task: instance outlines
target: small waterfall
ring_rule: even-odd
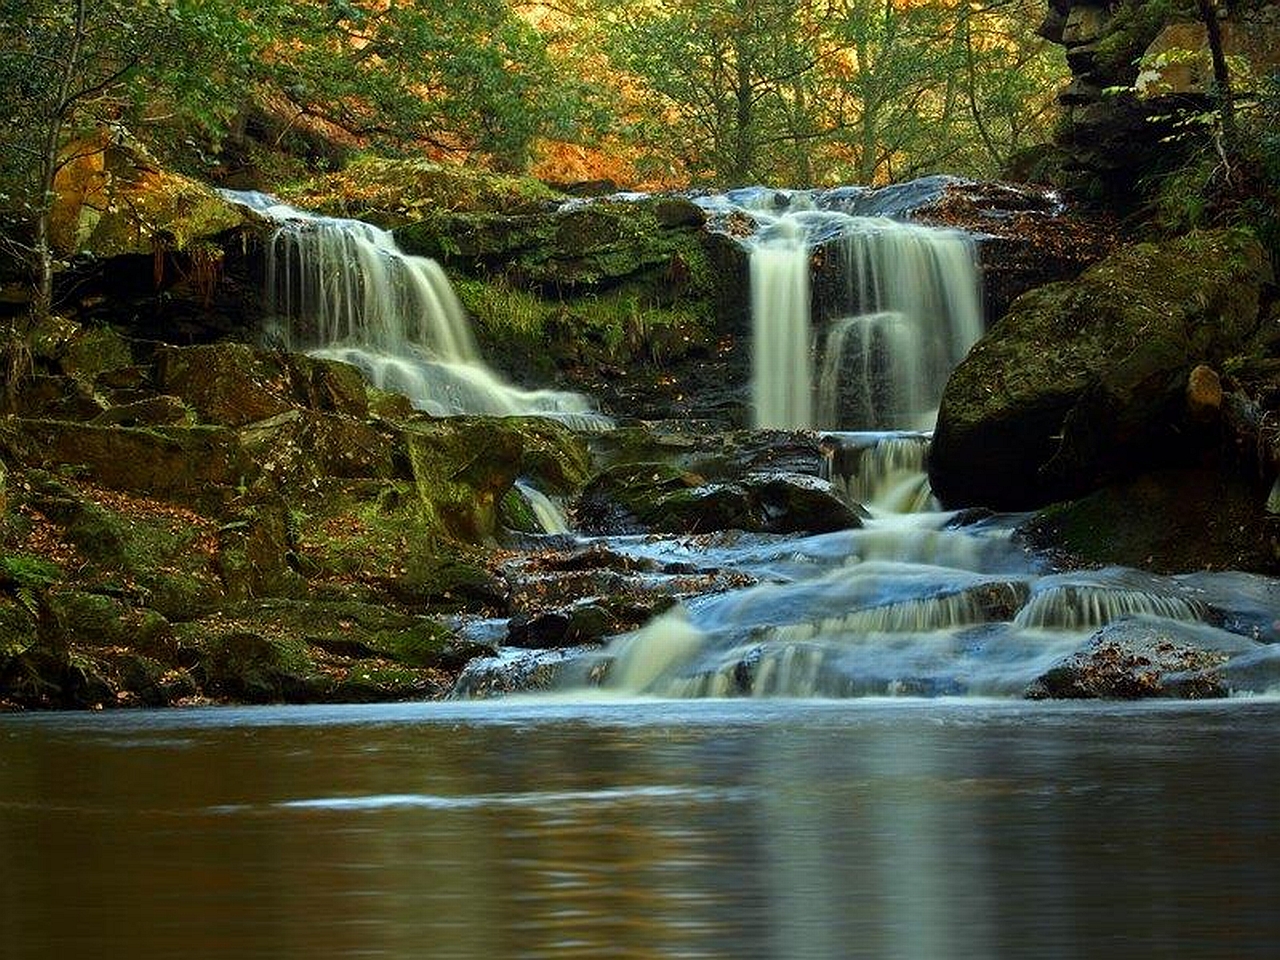
[[[567,534],[572,532],[564,513],[548,496],[526,481],[518,480],[513,485],[528,504],[543,531],[548,534]]]
[[[1197,599],[1120,586],[1065,583],[1039,590],[1015,618],[1015,626],[1031,629],[1092,630],[1128,615],[1147,615],[1188,622],[1203,621],[1209,614],[1209,607]]]
[[[929,436],[918,433],[844,433],[824,435],[821,445],[823,456],[823,474],[847,502],[892,514],[913,514],[938,509],[925,476],[925,459],[929,444]]]
[[[520,389],[506,382],[482,361],[465,312],[438,263],[401,251],[390,232],[360,221],[313,215],[278,202],[264,194],[224,191],[225,195],[278,223],[266,252],[267,308],[278,324],[275,334],[285,348],[355,365],[376,388],[406,394],[416,408],[437,416],[467,414],[548,416],[579,429],[600,429],[609,425],[582,396],[564,391]]]
[[[812,353],[809,311],[810,250],[802,232],[794,221],[782,221],[753,249],[750,265],[753,335],[752,392],[755,427],[761,429],[784,429],[810,426],[812,419]]]
[[[716,215],[733,206],[760,226],[749,241],[753,344],[752,396],[754,405],[753,425],[759,428],[931,429],[945,378],[983,332],[976,252],[972,239],[957,231],[925,227],[881,217],[854,216],[836,209],[818,209],[813,193],[752,192],[703,202]],[[815,365],[810,272],[817,251],[843,276],[842,313],[826,333],[821,361]]]

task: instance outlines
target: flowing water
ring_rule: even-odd
[[[1135,620],[1173,643],[1215,651],[1222,662],[1204,670],[1239,695],[1280,693],[1280,581],[1248,574],[1203,572],[1172,577],[1119,568],[1053,574],[1014,538],[1018,516],[972,516],[937,509],[922,469],[929,438],[921,434],[845,433],[822,438],[833,488],[867,511],[861,528],[813,536],[725,535],[719,538],[609,538],[610,549],[662,564],[725,568],[758,580],[757,585],[688,598],[638,631],[617,638],[602,649],[558,665],[560,687],[585,697],[598,686],[615,696],[839,698],[877,696],[1022,697],[1040,676],[1077,651],[1085,650],[1100,627]]]
[[[274,324],[273,334],[284,348],[354,365],[377,388],[406,395],[415,407],[437,416],[464,414],[535,415],[556,418],[577,429],[599,429],[609,424],[583,395],[555,390],[527,390],[511,385],[483,362],[464,310],[438,262],[400,250],[391,233],[364,222],[307,213],[261,193],[224,191],[226,196],[277,222],[266,254],[267,310]]]
[[[927,227],[878,214],[883,211],[908,212],[912,195],[872,204],[867,193],[751,190],[699,200],[716,217],[734,210],[757,224],[755,232],[745,240],[750,252],[753,425],[758,428],[807,429],[931,429],[946,377],[984,329],[974,240],[960,231]],[[811,274],[815,260],[825,261],[842,281],[834,303],[823,307],[838,312],[822,334],[816,329]],[[861,208],[876,209],[877,216],[854,212]]]
[[[0,717],[0,955],[9,960],[170,960],[383,957],[465,960],[628,957],[746,960],[1082,960],[1264,960],[1280,942],[1280,765],[1280,703],[1213,704],[1064,705],[913,701],[700,701],[610,704],[443,703],[372,707],[222,709]]]

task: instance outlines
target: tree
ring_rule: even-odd
[[[64,150],[69,139],[87,128],[131,122],[147,106],[165,98],[183,101],[189,111],[216,100],[217,90],[211,80],[238,33],[235,21],[213,14],[203,0],[172,4],[161,0],[0,0],[0,28],[9,40],[0,54],[0,146],[4,147],[0,170],[0,210],[4,211],[3,242],[26,265],[34,288],[32,315],[37,319],[47,316],[52,306],[55,261],[50,232],[56,179],[60,169],[77,158]]]
[[[805,78],[818,62],[803,0],[676,0],[656,6],[606,1],[603,9],[609,52],[618,70],[638,79],[649,92],[649,123],[638,126],[654,145],[672,151],[692,177],[732,186],[788,174],[788,147],[805,135]]]
[[[302,117],[314,117],[334,124],[370,146],[392,154],[429,147],[442,154],[470,158],[478,155],[502,170],[520,170],[527,164],[532,142],[539,136],[573,136],[577,128],[594,122],[588,86],[570,72],[561,72],[540,33],[513,12],[508,0],[385,3],[378,0],[282,0],[266,11],[257,5],[244,11],[266,31],[257,73],[262,83],[286,96]]]

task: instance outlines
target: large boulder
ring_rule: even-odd
[[[55,179],[51,229],[54,250],[65,256],[87,251],[100,258],[128,254],[151,255],[160,250],[182,250],[242,225],[247,218],[244,209],[231,203],[209,187],[180,174],[162,169],[141,146],[103,130],[64,148],[65,162]]]
[[[945,388],[930,456],[930,477],[935,493],[948,506],[975,505],[1019,511],[1078,495],[1160,464],[1194,459],[1199,453],[1195,437],[1204,431],[1203,390],[1187,389],[1198,366],[1221,369],[1224,361],[1248,350],[1260,327],[1260,306],[1272,283],[1271,267],[1262,246],[1244,234],[1226,231],[1196,233],[1175,241],[1125,246],[1072,281],[1048,285],[1023,295],[959,365]]]

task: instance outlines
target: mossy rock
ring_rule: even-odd
[[[234,426],[265,420],[299,407],[357,417],[367,416],[368,406],[364,383],[358,371],[350,365],[298,355],[264,351],[239,343],[221,343],[189,347],[161,347],[155,358],[157,384],[162,391],[181,398],[204,422]]]
[[[0,428],[0,452],[16,463],[50,469],[75,469],[93,477],[96,483],[117,490],[173,497],[188,503],[206,500],[211,487],[231,487],[255,478],[259,468],[243,454],[235,433],[222,427],[133,427],[105,426],[50,420],[15,420]]]
[[[286,491],[317,482],[324,478],[386,478],[407,474],[407,457],[399,434],[382,424],[331,413],[292,409],[276,416],[240,427],[236,432],[243,452],[271,487]]]
[[[306,644],[298,639],[281,635],[275,631],[263,632],[231,626],[204,638],[200,641],[199,676],[207,693],[249,703],[304,702],[320,698],[332,683],[312,661]],[[186,642],[200,628],[185,624],[183,631]]]
[[[216,566],[223,582],[226,596],[231,600],[242,600],[254,597],[289,597],[302,595],[306,590],[305,580],[294,568],[295,537],[290,510],[282,499],[275,499],[240,505],[231,518],[219,526]]]
[[[563,195],[533,178],[488,172],[474,167],[436,163],[419,159],[391,159],[364,155],[352,160],[341,171],[320,175],[283,190],[283,196],[292,203],[327,215],[355,217],[389,227],[438,211],[499,211],[512,212],[541,210],[563,199]]]
[[[320,486],[292,518],[298,571],[308,579],[312,590],[327,594],[406,604],[417,609],[447,610],[500,608],[504,602],[503,588],[481,564],[469,558],[466,548],[452,540],[424,507],[414,481],[331,481]]]
[[[130,254],[152,255],[155,250],[181,250],[242,225],[247,217],[243,209],[226,200],[213,189],[183,175],[161,169],[139,144],[121,139],[106,129],[64,148],[63,156],[70,160],[60,168],[54,184],[55,197],[50,219],[53,246],[63,256],[87,251],[101,258]]]
[[[1245,234],[1215,230],[1164,243],[1138,244],[1122,248],[1072,281],[1052,284],[1022,295],[961,362],[945,388],[929,460],[933,490],[949,506],[980,505],[1000,509],[1024,509],[1083,494],[1107,481],[1130,476],[1175,457],[1198,456],[1185,408],[1185,389],[1191,371],[1198,365],[1216,366],[1240,351],[1258,331],[1260,302],[1273,277],[1264,249]]]
[[[127,598],[133,606],[150,608],[169,618],[193,617],[221,600],[224,589],[216,567],[218,523],[187,508],[156,500],[119,494],[34,471],[27,473],[23,503],[39,513],[50,526],[44,536],[74,553],[74,571],[60,570],[49,562],[31,558],[31,563],[42,562],[45,569],[59,570],[57,578],[87,591]]]
[[[498,530],[498,506],[519,475],[532,476],[553,491],[577,489],[588,472],[586,447],[570,432],[549,421],[532,418],[452,418],[447,420],[417,422],[406,425],[404,434],[418,498],[426,524],[447,538],[466,543],[492,542]]]
[[[0,663],[9,658],[19,655],[33,645],[37,639],[37,620],[33,610],[34,602],[28,593],[25,599],[19,596],[10,596],[0,591]]]
[[[623,463],[607,468],[589,484],[578,504],[578,513],[587,517],[609,517],[608,503],[616,504],[642,529],[652,532],[701,533],[723,530],[784,533],[803,531],[817,532],[860,527],[862,522],[856,511],[838,499],[829,484],[814,477],[790,474],[745,474],[733,479],[708,482],[705,478],[664,463]]]
[[[1180,573],[1200,569],[1231,569],[1280,574],[1280,561],[1273,528],[1264,511],[1266,490],[1226,465],[1159,470],[1124,482],[1109,485],[1082,498],[1049,506],[1020,526],[1017,534],[1034,548],[1048,552],[1060,566],[1124,565],[1165,573]]]
[[[395,238],[407,251],[435,258],[447,267],[475,276],[505,275],[519,285],[554,291],[615,286],[628,279],[646,281],[655,303],[670,302],[672,298],[711,296],[715,282],[703,239],[704,213],[688,200],[666,197],[624,203],[604,201],[538,214],[441,214],[397,229]]]

